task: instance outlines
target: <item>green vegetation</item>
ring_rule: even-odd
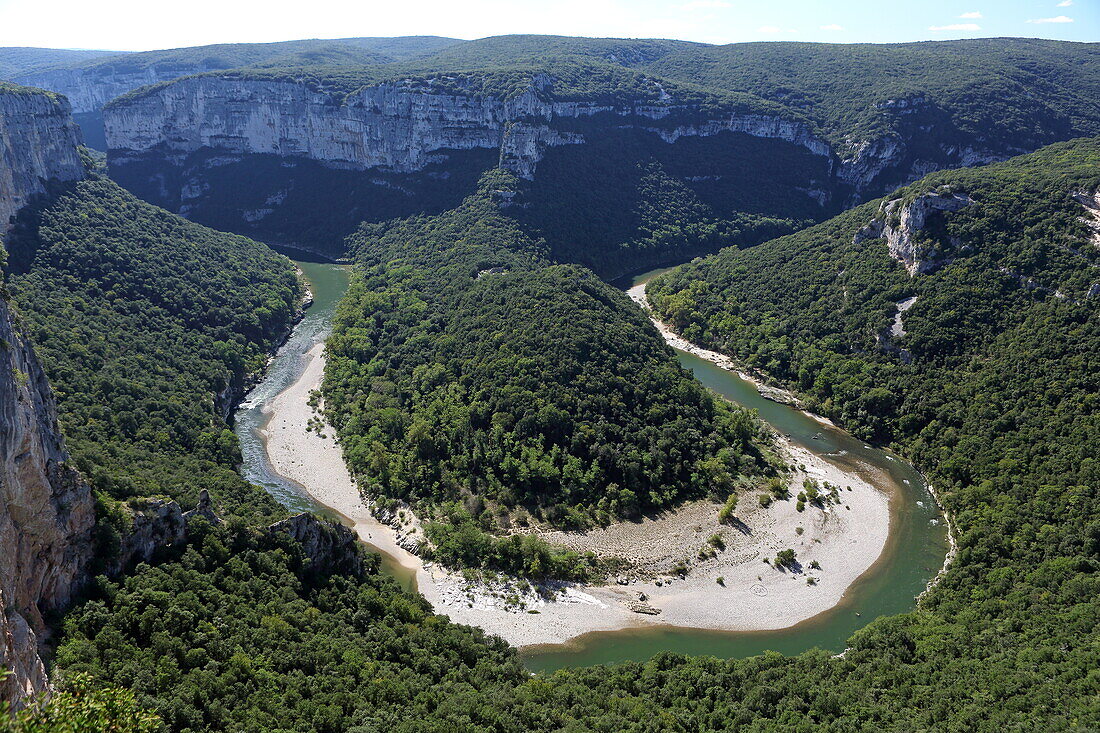
[[[485,532],[465,508],[451,504],[442,509],[446,521],[427,524],[425,531],[434,546],[425,552],[425,559],[434,560],[449,567],[461,569],[471,568],[505,572],[513,576],[535,580],[554,579],[577,581],[595,581],[605,576],[607,567],[591,553],[581,554],[553,546],[536,535],[520,533],[501,538]]]
[[[783,567],[793,567],[796,563],[796,552],[792,549],[788,548],[778,552],[774,562],[776,566]]]
[[[986,145],[1007,146],[1006,150],[1031,148],[1075,135],[1100,133],[1100,45],[1033,39],[999,38],[898,44],[741,43],[722,46],[694,46],[667,53],[645,68],[653,74],[711,89],[753,94],[801,111],[814,121],[827,139],[840,146],[847,139],[865,139],[907,131],[907,125],[932,124],[923,134],[942,144],[955,144],[962,138],[981,137]],[[887,100],[923,101],[916,116]]]
[[[265,368],[268,349],[286,332],[301,291],[291,263],[267,248],[243,237],[218,233],[137,200],[109,180],[94,176],[67,188],[23,215],[7,239],[10,292],[51,380],[59,405],[59,417],[74,463],[101,493],[116,499],[165,494],[190,507],[201,489],[209,490],[222,512],[256,517],[271,516],[280,510],[266,493],[246,483],[235,470],[240,459],[238,442],[225,421],[233,400]]]
[[[713,251],[723,246],[750,246],[806,226],[822,216],[822,208],[802,191],[807,175],[827,178],[827,159],[784,141],[725,134],[711,138],[689,137],[670,145],[659,140],[655,134],[634,129],[611,129],[604,122],[575,123],[589,142],[549,149],[540,164],[535,179],[523,185],[517,206],[507,211],[527,229],[545,239],[555,260],[579,263],[608,278]]]
[[[73,673],[65,675],[58,690],[53,693],[48,701],[36,701],[12,716],[5,704],[0,704],[0,733],[133,733],[156,733],[162,729],[161,722],[156,716],[145,711],[137,704],[133,690],[97,685],[88,674]]]
[[[58,49],[26,47],[0,47],[0,79],[13,79],[22,74],[57,65],[78,63],[118,52],[91,50]]]
[[[363,227],[353,240],[359,268],[336,318],[324,385],[325,403],[352,469],[368,494],[411,501],[423,511],[459,500],[487,531],[509,523],[512,510],[522,507],[546,523],[581,528],[672,506],[688,497],[729,496],[739,473],[760,473],[767,467],[758,447],[759,427],[751,414],[718,401],[684,372],[642,312],[621,293],[580,268],[549,264],[541,244],[526,236],[499,208],[495,197],[506,196],[515,184],[511,176],[499,171],[483,178],[480,192],[446,215]]]
[[[511,650],[500,640],[434,615],[423,598],[405,593],[378,571],[378,556],[363,558],[368,567],[362,577],[308,572],[298,546],[283,535],[263,534],[229,523],[216,528],[197,528],[178,560],[155,567],[143,565],[123,581],[101,582],[90,600],[67,616],[57,662],[68,674],[86,673],[105,683],[132,688],[141,706],[157,713],[169,731],[317,732],[519,729],[499,701],[526,676]]]
[[[735,519],[734,514],[736,510],[738,502],[738,496],[735,494],[731,494],[726,501],[719,513],[718,518],[719,522],[725,524]]]
[[[920,239],[951,261],[931,274],[911,277],[888,255],[884,240],[853,241],[856,233],[879,212],[876,201],[821,225],[750,250],[730,251],[683,267],[654,281],[649,290],[658,310],[691,340],[727,352],[802,391],[811,409],[835,419],[864,439],[889,443],[929,473],[956,525],[959,550],[954,564],[917,613],[878,621],[854,637],[845,660],[859,665],[848,678],[892,689],[894,714],[914,703],[914,684],[937,690],[909,726],[998,728],[1005,721],[1041,720],[1052,729],[1097,719],[1083,711],[1097,690],[1083,670],[1097,668],[1097,651],[1088,641],[1097,621],[1100,464],[1090,452],[1100,438],[1099,298],[1090,295],[1100,255],[1081,219],[1086,212],[1073,194],[1100,190],[1100,140],[1094,138],[1053,145],[1034,154],[979,169],[937,173],[889,197],[910,200],[926,191],[964,191],[974,203],[956,212],[932,216]],[[904,316],[905,335],[881,342],[902,298],[918,296]],[[994,710],[970,701],[975,694],[992,694],[1009,703]],[[1006,696],[994,692],[1009,678],[1030,680]]]

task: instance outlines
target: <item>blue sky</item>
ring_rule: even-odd
[[[1100,0],[861,0],[837,2],[826,0],[353,0],[245,0],[190,0],[184,3],[159,0],[0,0],[0,46],[15,45],[136,50],[227,42],[255,42],[317,37],[382,36],[425,34],[470,38],[511,33],[538,33],[595,36],[676,38],[714,43],[769,40],[795,40],[837,42],[885,42],[1003,36],[1021,36],[1100,42]]]

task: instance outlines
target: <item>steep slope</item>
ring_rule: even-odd
[[[896,687],[929,674],[941,697],[967,697],[1029,667],[1029,658],[1050,660],[994,719],[1066,720],[1055,709],[1079,709],[1089,684],[1062,684],[1097,662],[1094,638],[1098,617],[1096,569],[1100,563],[1097,504],[1100,475],[1093,448],[1100,437],[1100,363],[1100,280],[1096,196],[1100,186],[1100,138],[1056,144],[1038,152],[979,169],[940,173],[821,225],[743,252],[730,251],[677,269],[649,286],[658,310],[690,339],[727,352],[806,394],[808,406],[839,421],[866,439],[889,442],[929,472],[957,526],[958,558],[915,617],[883,621],[857,637],[858,658],[872,665],[872,647],[904,636],[909,651],[894,672]],[[929,708],[916,727],[938,727],[949,718],[990,713],[971,704],[952,712]]]
[[[34,351],[13,325],[13,317],[6,302],[0,302],[0,339],[3,345],[3,358],[0,362],[0,548],[0,597],[4,606],[0,618],[0,669],[13,673],[0,684],[0,701],[17,702],[23,697],[46,690],[46,669],[39,654],[39,637],[47,630],[43,615],[62,609],[85,580],[85,571],[91,560],[94,510],[90,488],[68,464],[68,457],[57,421],[53,395]]]
[[[225,420],[248,382],[264,368],[268,350],[287,332],[301,290],[290,261],[256,242],[204,228],[135,199],[106,178],[92,174],[87,180],[62,188],[33,208],[25,209],[8,239],[10,288],[59,396],[61,422],[73,449],[74,461],[100,491],[119,499],[165,494],[191,508],[205,488],[226,513],[262,517],[277,511],[268,494],[246,483],[236,472],[240,449]]]
[[[5,289],[0,308],[0,524],[0,667],[13,673],[0,683],[0,701],[13,702],[46,689],[45,670],[37,644],[46,627],[43,616],[64,607],[82,582],[92,551],[93,503],[89,487],[71,467],[57,420],[54,398],[37,356],[15,321]],[[2,156],[0,195],[0,240],[6,233],[9,217],[27,201],[41,194],[49,181],[71,180],[84,175],[74,148],[78,139],[64,100],[46,92],[0,85],[0,152]]]
[[[112,172],[127,188],[155,203],[219,227],[335,252],[358,220],[378,221],[416,213],[435,213],[457,205],[483,170],[496,165],[523,177],[530,222],[561,256],[612,273],[714,248],[729,221],[749,245],[760,240],[743,216],[782,220],[787,228],[820,218],[937,169],[992,162],[1061,139],[1100,132],[1096,84],[1100,55],[1095,45],[1011,40],[850,47],[815,44],[738,44],[722,47],[676,42],[522,36],[494,38],[455,45],[429,56],[393,66],[248,70],[189,78],[131,93],[105,111]],[[670,185],[685,189],[697,214],[691,222],[639,223],[647,172],[655,162]],[[677,227],[682,241],[642,258],[634,243]]]
[[[620,188],[630,190],[613,210],[633,211],[638,203],[628,199],[651,159],[666,167],[688,160],[701,162],[700,171],[676,169],[678,180],[709,209],[710,220],[746,213],[761,217],[803,219],[821,215],[831,203],[833,161],[827,147],[803,120],[764,100],[746,95],[717,96],[612,66],[558,64],[548,74],[536,67],[408,77],[373,68],[325,76],[322,70],[251,72],[201,76],[135,92],[112,103],[105,111],[112,175],[141,197],[213,225],[335,252],[359,220],[380,221],[413,213],[437,213],[458,204],[484,170],[498,166],[529,181],[534,201],[561,200],[560,189],[568,187],[582,218],[606,207],[606,196]],[[591,244],[595,260],[636,235],[629,220]],[[788,160],[793,174],[770,182],[760,160]],[[547,229],[556,249],[568,246],[568,235]],[[551,224],[556,212],[534,207]],[[574,163],[591,155],[574,173]],[[611,157],[614,168],[599,167]],[[545,162],[551,173],[538,173]]]

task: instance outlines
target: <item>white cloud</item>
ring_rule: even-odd
[[[1073,0],[1062,0],[1062,2],[1059,2],[1056,7],[1070,7],[1074,4]]]
[[[960,24],[953,24],[938,26],[930,26],[929,31],[976,31],[981,30],[979,25],[972,23],[964,23]]]
[[[958,16],[961,19],[982,19],[983,17],[982,13],[978,11],[974,11],[970,12],[966,12]]]
[[[831,31],[843,31],[844,29],[841,25],[833,23],[834,24],[829,24],[820,26],[820,30]]]
[[[1054,24],[1073,23],[1074,19],[1063,15],[1049,18],[1031,19],[1026,22],[1033,24]]]

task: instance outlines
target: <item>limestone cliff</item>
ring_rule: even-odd
[[[136,88],[194,74],[227,68],[224,64],[170,62],[143,67],[123,64],[101,64],[40,70],[24,74],[14,79],[20,84],[50,90],[63,95],[69,100],[74,113],[87,113],[99,110],[110,100]]]
[[[10,218],[35,195],[44,192],[48,180],[72,181],[83,177],[83,168],[77,148],[81,140],[79,130],[72,120],[68,102],[62,97],[42,91],[0,84],[0,237],[6,229]]]
[[[113,165],[122,165],[146,152],[160,151],[171,160],[206,148],[230,155],[264,154],[313,160],[335,168],[376,169],[415,173],[455,150],[488,149],[499,151],[500,165],[522,177],[530,179],[548,147],[585,143],[585,133],[574,129],[573,121],[601,118],[608,127],[630,126],[653,132],[667,143],[686,136],[710,136],[726,131],[786,140],[825,157],[830,155],[829,147],[802,122],[776,115],[712,111],[704,114],[698,107],[670,100],[658,105],[649,100],[633,103],[556,100],[550,92],[554,81],[546,75],[534,75],[526,91],[506,98],[474,92],[463,93],[435,88],[430,82],[408,80],[365,87],[344,97],[312,89],[306,83],[213,76],[191,78],[119,100],[104,109],[105,128]]]
[[[31,346],[19,335],[6,302],[0,302],[0,503],[0,593],[3,597],[3,611],[0,615],[0,665],[14,673],[0,688],[0,700],[18,701],[21,697],[46,689],[45,669],[38,653],[38,638],[46,629],[43,615],[64,607],[84,580],[87,565],[91,558],[94,506],[89,487],[67,463],[67,454],[58,428],[52,392]]]
[[[0,665],[13,673],[0,686],[0,700],[16,702],[23,696],[45,690],[47,681],[38,649],[40,635],[46,630],[43,615],[64,607],[85,578],[84,573],[91,556],[94,506],[89,487],[66,462],[68,458],[56,419],[56,410],[50,386],[30,344],[23,339],[5,298],[0,301],[0,549]],[[7,229],[10,217],[35,195],[45,192],[49,180],[75,180],[84,175],[77,149],[79,136],[64,98],[36,90],[0,85],[0,240]]]
[[[967,195],[948,191],[938,191],[917,196],[911,199],[896,199],[883,202],[877,217],[856,233],[855,242],[882,238],[886,240],[890,255],[905,267],[910,276],[930,273],[950,260],[950,253],[946,252],[936,243],[922,240],[918,234],[924,230],[928,217],[934,213],[956,211],[974,202]]]
[[[305,571],[312,575],[344,574],[358,576],[364,570],[358,537],[354,531],[342,525],[320,519],[312,514],[300,513],[270,525],[267,531],[269,536],[286,535],[300,546],[305,564]]]

